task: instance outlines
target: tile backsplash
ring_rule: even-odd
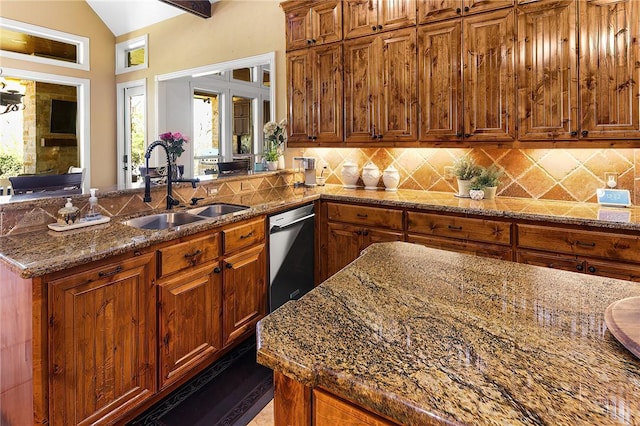
[[[468,151],[481,166],[496,165],[505,170],[496,195],[525,198],[588,202],[596,202],[595,189],[605,187],[605,171],[618,173],[618,189],[627,189],[631,191],[633,204],[640,199],[639,185],[640,179],[640,159],[637,159],[637,149],[505,149],[483,148],[462,149],[458,148],[345,148],[338,149],[324,148],[308,148],[303,151],[305,156],[316,157],[318,170],[326,166],[327,183],[342,184],[340,174],[343,163],[348,159],[357,163],[360,169],[370,160],[383,170],[391,164],[401,173],[399,188],[454,192],[458,189],[455,179],[447,179],[444,167],[451,166],[456,158]],[[385,187],[380,179],[379,186]],[[296,150],[295,155],[301,154]]]

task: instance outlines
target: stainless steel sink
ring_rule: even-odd
[[[192,209],[188,210],[187,209],[187,213],[198,216],[202,216],[210,218],[213,218],[232,213],[234,213],[249,209],[250,208],[246,206],[231,204],[223,203],[219,203]]]
[[[182,212],[171,212],[169,213],[162,213],[139,217],[122,222],[123,224],[141,229],[156,230],[161,230],[180,227],[180,226],[204,220],[205,218]]]

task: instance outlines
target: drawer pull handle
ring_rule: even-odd
[[[596,243],[594,242],[583,242],[576,240],[575,244],[579,246],[588,247],[595,247],[596,245]]]
[[[102,271],[98,273],[99,277],[106,277],[115,275],[123,270],[121,266],[119,266],[114,269],[110,271]]]
[[[357,213],[357,217],[362,218],[367,218],[368,216],[368,214]]]
[[[448,228],[451,230],[461,231],[463,229],[462,226],[458,226],[448,225]]]
[[[253,229],[252,231],[245,235],[241,235],[240,238],[241,239],[245,239],[251,237],[254,233]]]
[[[187,258],[192,258],[196,256],[197,256],[202,253],[201,250],[198,249],[192,253],[188,253],[184,254],[184,257]]]

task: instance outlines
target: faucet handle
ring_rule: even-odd
[[[197,205],[198,201],[205,199],[202,197],[192,197],[190,201],[190,204],[193,206]]]

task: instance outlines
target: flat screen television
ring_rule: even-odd
[[[50,133],[67,134],[76,134],[77,110],[77,102],[53,99],[51,99]]]

